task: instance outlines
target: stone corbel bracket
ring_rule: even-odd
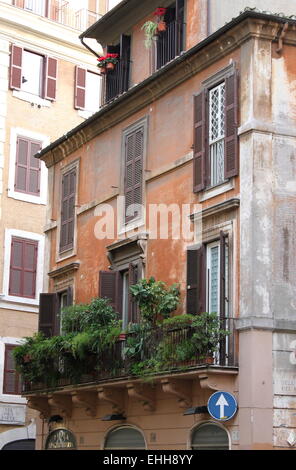
[[[128,395],[129,397],[142,403],[144,410],[149,411],[154,411],[155,409],[155,401],[154,392],[152,389],[150,390],[145,387],[145,391],[143,390],[143,386],[134,384],[129,384],[127,385]]]
[[[51,410],[47,397],[35,397],[33,398],[29,398],[27,404],[28,407],[32,409],[37,410],[40,414],[40,418],[43,419],[47,419],[49,418],[51,414]]]
[[[192,403],[191,394],[189,389],[189,385],[184,384],[177,381],[178,380],[163,379],[161,382],[162,388],[164,392],[174,396],[177,397],[178,402],[180,408],[187,408],[191,407]]]
[[[87,416],[90,416],[95,417],[96,415],[98,398],[97,400],[97,395],[95,392],[79,391],[78,391],[71,394],[72,398],[72,402],[74,406],[85,408],[85,412]]]
[[[112,410],[116,413],[120,414],[124,412],[124,395],[121,390],[107,388],[105,387],[101,387],[97,389],[97,396],[100,402],[101,401],[109,404],[112,406]]]
[[[211,374],[206,372],[198,376],[201,388],[215,391],[222,390],[233,392],[234,382],[236,375],[230,374]]]
[[[72,399],[71,395],[53,394],[55,395],[50,396],[48,400],[49,405],[53,408],[55,408],[59,410],[59,414],[60,414],[64,417],[70,418],[72,415]]]

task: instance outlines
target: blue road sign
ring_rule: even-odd
[[[210,415],[215,419],[221,421],[225,421],[229,420],[236,414],[238,406],[235,397],[231,393],[222,391],[218,391],[212,394],[208,401],[207,408]]]

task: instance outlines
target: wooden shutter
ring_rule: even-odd
[[[10,278],[9,283],[9,295],[31,298],[35,298],[36,294],[36,277],[37,265],[38,241],[17,238],[13,237],[11,244]]]
[[[130,57],[131,43],[131,36],[125,35],[121,35],[120,40],[120,61],[118,65],[116,66],[119,66],[121,70],[122,79],[120,85],[121,88],[120,93],[122,93],[128,90],[129,86]]]
[[[60,245],[60,252],[73,248],[74,236],[75,209],[76,185],[76,169],[74,169],[69,172],[63,175],[62,182],[62,195],[61,222]]]
[[[39,196],[40,192],[40,177],[41,167],[39,159],[35,158],[34,156],[42,147],[41,143],[37,141],[33,141],[24,137],[19,136],[17,139],[16,155],[15,188],[16,191],[18,191],[34,195]]]
[[[186,310],[188,314],[198,314],[203,312],[206,308],[206,299],[205,295],[206,291],[206,281],[205,274],[206,276],[205,259],[205,247],[203,244],[199,249],[187,250],[187,284],[186,303],[187,305]]]
[[[107,298],[110,302],[110,304],[116,311],[117,307],[117,272],[113,271],[100,271],[99,276],[99,297],[103,298]]]
[[[58,304],[58,295],[55,293],[41,293],[39,299],[39,324],[38,331],[43,333],[47,337],[52,337],[58,333],[58,321],[57,317],[59,305]]]
[[[128,222],[139,215],[139,208],[135,208],[127,216],[127,211],[130,206],[135,204],[140,205],[142,204],[142,189],[143,167],[143,158],[144,136],[144,129],[141,128],[126,136],[125,145],[125,179],[124,183],[125,203],[125,213],[126,215],[125,220]]]
[[[17,395],[21,394],[21,382],[19,374],[15,371],[15,363],[12,352],[16,346],[6,344],[5,347],[4,371],[3,390],[3,394],[13,394]]]
[[[49,57],[45,57],[45,67],[44,88],[44,98],[52,101],[56,100],[57,77],[57,60],[53,58]]]
[[[69,306],[73,305],[73,290],[72,286],[69,286],[67,289],[67,306]]]
[[[226,253],[227,235],[222,230],[220,233],[220,317],[224,318],[225,317],[225,313],[226,287]]]
[[[131,323],[138,323],[139,321],[139,310],[137,302],[134,299],[130,291],[129,292],[129,301],[128,322]],[[129,266],[129,287],[133,285],[137,284],[140,278],[140,271],[138,263],[130,263]]]
[[[225,178],[229,178],[238,175],[239,169],[238,142],[238,137],[237,133],[238,125],[238,73],[236,72],[226,78],[225,83],[226,91],[225,98]]]
[[[76,66],[75,69],[75,100],[74,105],[75,109],[84,109],[85,107],[86,85],[86,70],[80,67]]]
[[[11,50],[10,72],[10,88],[12,89],[16,89],[20,90],[21,89],[22,79],[22,56],[23,50],[20,46],[12,45]]]
[[[205,188],[207,179],[207,167],[208,143],[206,118],[207,114],[207,92],[205,90],[194,97],[194,144],[193,167],[193,192],[197,193]]]

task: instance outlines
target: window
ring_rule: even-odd
[[[80,67],[76,67],[75,72],[75,103],[74,105],[75,109],[79,109],[87,111],[93,113],[99,110],[101,98],[101,79],[100,75],[93,72],[88,71]]]
[[[109,299],[110,303],[116,312],[118,312],[123,323],[121,328],[125,329],[129,323],[137,323],[139,320],[139,314],[137,305],[133,299],[129,290],[129,286],[136,284],[141,277],[140,272],[141,271],[140,262],[133,262],[129,264],[129,268],[115,271],[100,271],[99,284],[99,297]]]
[[[223,75],[222,71],[217,78],[217,82],[213,84],[214,78],[206,82],[204,90],[194,97],[194,145],[193,174],[193,191],[198,192],[219,185],[234,176],[238,175],[238,141],[237,137],[238,117],[238,106],[237,101],[238,91],[238,78],[236,70],[231,67]]]
[[[12,237],[11,244],[10,270],[9,285],[9,296],[24,297],[34,299],[36,295],[36,277],[37,265],[38,241]]]
[[[114,99],[119,95],[125,92],[129,89],[130,71],[130,63],[131,41],[131,36],[125,35],[121,35],[120,39],[120,43],[116,45],[107,45],[107,53],[114,53],[119,55],[119,59],[114,70],[110,70],[105,77],[104,94],[104,102],[106,103]]]
[[[229,450],[229,440],[228,435],[226,430],[220,426],[214,423],[205,423],[200,425],[193,431],[191,445],[191,449],[196,450]]]
[[[24,0],[24,9],[32,12],[42,16],[45,16],[45,13],[47,4],[46,0]]]
[[[143,436],[141,432],[134,428],[126,426],[124,426],[111,431],[110,431],[107,436],[104,447],[105,450],[109,450],[132,449],[146,449],[146,445]]]
[[[43,98],[52,101],[56,99],[57,64],[57,60],[53,58],[29,51],[19,46],[12,45],[10,71],[10,88],[16,90]]]
[[[16,346],[7,344],[5,346],[4,373],[3,388],[3,394],[10,394],[17,395],[21,394],[21,382],[19,374],[15,371],[15,362],[13,357],[12,352],[15,347]]]
[[[223,318],[228,317],[228,313],[229,296],[228,292],[229,258],[228,235],[221,230],[219,239],[213,242],[207,244],[203,244],[199,249],[189,249],[187,252],[187,313],[194,314],[205,312],[216,312],[219,317]]]
[[[15,191],[38,196],[40,195],[40,168],[41,170],[40,160],[33,156],[40,150],[42,146],[41,142],[31,140],[24,137],[18,136],[17,139],[16,158],[15,177],[15,182],[14,187]]]
[[[136,129],[125,135],[125,166],[124,185],[125,207],[125,223],[128,223],[137,217],[141,217],[141,208],[143,197],[142,193],[143,191],[143,164],[144,142],[144,128],[142,125],[140,128]]]
[[[184,0],[177,0],[168,7],[164,17],[164,20],[166,24],[166,30],[162,32],[159,32],[157,41],[156,64],[156,68],[158,69],[180,54],[184,49]]]
[[[61,218],[60,241],[60,253],[69,250],[73,248],[74,244],[74,234],[75,210],[76,188],[76,168],[72,168],[71,170],[63,174],[62,179],[62,189],[61,212]]]

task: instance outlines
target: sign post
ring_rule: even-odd
[[[207,408],[210,415],[215,419],[219,421],[227,421],[231,419],[236,414],[238,406],[235,397],[231,393],[222,391],[218,391],[211,395],[208,401]]]

